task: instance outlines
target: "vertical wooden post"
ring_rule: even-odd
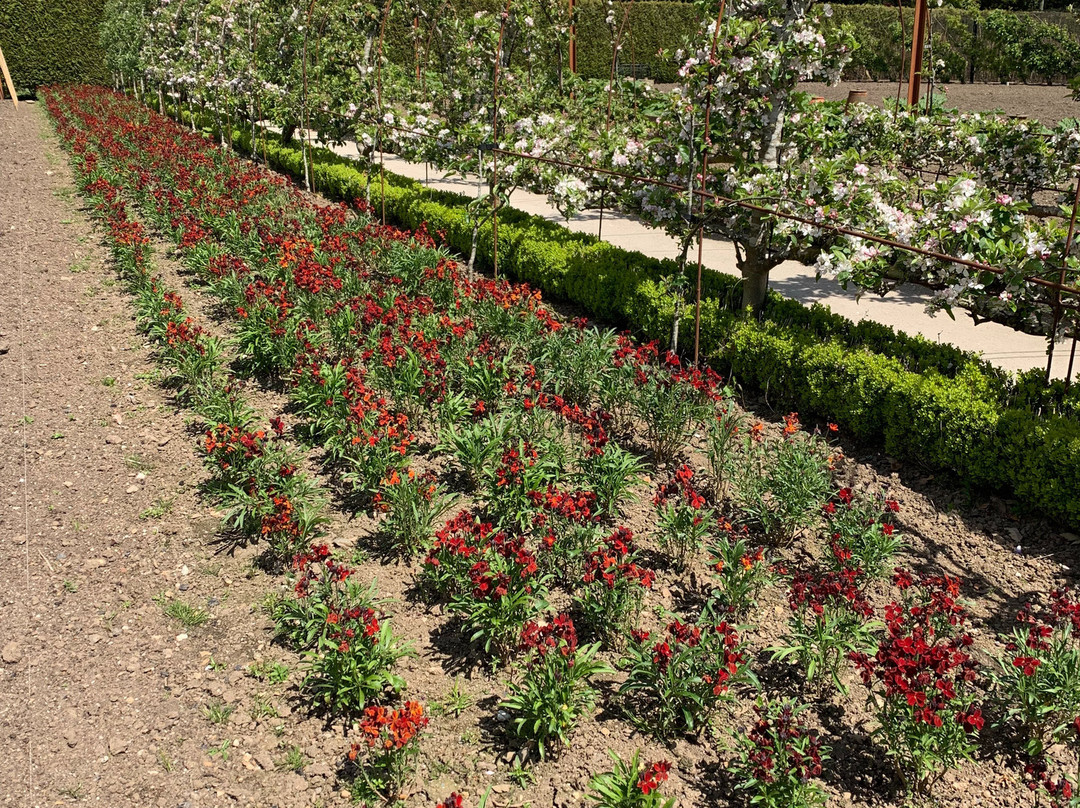
[[[929,12],[927,0],[916,0],[912,36],[911,56],[909,74],[909,81],[907,101],[910,107],[918,104],[921,93],[924,44],[929,20]]]
[[[568,0],[570,21],[569,38],[569,68],[572,73],[576,73],[576,27],[574,21],[574,0]]]
[[[2,71],[4,82],[6,83],[14,104],[16,110],[18,107],[18,100],[16,91],[5,59],[2,50],[0,50],[0,71]],[[3,94],[0,94],[1,99]]]

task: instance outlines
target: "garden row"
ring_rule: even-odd
[[[235,314],[236,370],[271,383],[286,381],[298,421],[292,433],[319,448],[326,473],[353,508],[382,513],[381,544],[394,555],[422,559],[416,592],[454,617],[468,642],[459,652],[506,668],[506,734],[543,757],[555,757],[592,714],[605,676],[618,682],[605,701],[642,731],[665,740],[704,732],[724,710],[756,701],[757,716],[749,733],[732,733],[722,758],[740,786],[768,805],[820,804],[826,741],[791,695],[761,686],[756,675],[761,656],[794,662],[828,700],[847,694],[856,669],[876,720],[875,739],[913,793],[927,793],[948,769],[977,754],[985,713],[1020,731],[1030,785],[1069,805],[1072,783],[1047,773],[1064,762],[1050,744],[1066,743],[1074,763],[1080,705],[1079,607],[1068,589],[1021,613],[1021,629],[990,650],[999,660],[990,670],[978,664],[957,578],[892,571],[903,542],[895,526],[899,504],[875,491],[838,490],[832,471],[841,460],[824,435],[806,433],[793,413],[774,437],[741,414],[713,373],[685,367],[673,353],[555,317],[527,287],[465,276],[421,228],[414,234],[377,225],[366,205],[319,207],[274,176],[118,95],[86,88],[49,91],[48,105],[101,212],[108,216],[120,263],[145,236],[126,216],[125,198],[177,244],[185,262]],[[255,429],[228,384],[219,384],[205,447],[233,532],[270,543],[267,561],[292,564],[293,593],[271,607],[280,636],[306,654],[305,692],[333,716],[360,719],[349,758],[355,789],[368,802],[396,795],[415,760],[418,736],[429,718],[416,701],[395,705],[405,684],[393,669],[407,648],[391,631],[375,592],[317,540],[318,497],[268,434]],[[593,794],[601,805],[657,804],[668,764],[641,766],[636,758],[593,780]],[[172,298],[141,307],[167,318],[163,348],[196,363],[216,354]],[[785,589],[791,618],[782,638],[766,649],[754,646],[756,604],[778,587]],[[681,581],[689,596],[678,612],[648,608],[655,580]],[[659,480],[643,517],[629,508],[647,470]],[[802,561],[789,572],[783,550],[798,542]]]
[[[1043,391],[1035,378],[1005,379],[1001,372],[965,353],[867,321],[856,324],[816,304],[810,308],[771,292],[760,320],[739,316],[740,280],[718,273],[707,273],[702,294],[701,351],[718,368],[746,387],[767,392],[772,402],[834,421],[856,439],[882,443],[891,456],[955,472],[967,485],[1010,492],[1024,510],[1041,512],[1072,527],[1080,526],[1080,505],[1066,493],[1080,487],[1080,429],[1062,384]],[[499,216],[499,269],[557,299],[573,302],[598,318],[630,328],[646,339],[665,339],[671,332],[677,297],[666,289],[662,279],[679,274],[675,261],[650,258],[507,208]],[[419,183],[387,173],[385,186],[351,162],[328,151],[315,148],[312,160],[313,182],[322,193],[339,200],[366,198],[405,228],[424,224],[453,250],[468,254],[473,236],[464,195],[427,190]],[[298,178],[303,176],[302,152],[268,135],[253,150],[275,168]],[[478,261],[491,268],[491,224],[487,224],[479,237]],[[251,135],[237,131],[233,142],[238,148],[250,151]],[[693,319],[682,319],[683,344],[692,344]],[[1070,415],[1054,415],[1055,396]]]

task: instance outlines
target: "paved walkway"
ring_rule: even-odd
[[[869,319],[912,334],[920,334],[933,341],[951,343],[965,350],[980,353],[987,360],[1007,370],[1016,371],[1046,367],[1046,342],[1043,338],[1022,333],[996,323],[974,324],[970,317],[957,309],[955,321],[943,312],[931,317],[924,309],[931,295],[915,287],[905,287],[882,296],[867,294],[860,299],[830,279],[816,279],[813,268],[790,260],[772,271],[770,284],[773,289],[806,304],[817,302],[827,305],[835,312],[855,321]],[[659,230],[648,227],[634,216],[604,211],[602,238],[615,245],[658,258],[675,258],[678,253],[677,241]],[[572,231],[596,234],[599,222],[598,211],[586,211],[567,221],[543,196],[519,189],[510,197],[513,208],[563,224]],[[433,188],[474,195],[477,187],[475,179],[443,178],[441,173],[387,153],[384,160],[387,170],[419,181]],[[738,276],[734,247],[730,242],[706,238],[703,247],[703,265],[711,270]],[[1064,379],[1069,363],[1070,342],[1059,342],[1055,351],[1053,374]],[[336,153],[353,158],[357,156],[355,144],[334,147]],[[1078,355],[1073,377],[1080,377],[1080,359]]]

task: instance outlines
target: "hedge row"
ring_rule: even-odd
[[[109,84],[109,77],[105,65],[105,55],[99,44],[99,29],[106,0],[6,0],[0,3],[0,46],[6,58],[17,92],[21,95],[33,95],[40,86],[63,83]]]
[[[1072,16],[1056,13],[1045,14],[1003,11],[970,11],[950,8],[932,10],[928,59],[943,62],[935,77],[942,81],[979,81],[1066,82],[1080,72],[1080,30]],[[896,8],[880,5],[836,6],[830,25],[846,25],[853,33],[859,45],[843,76],[849,79],[895,80],[900,76],[902,60],[909,49],[914,16],[913,8],[905,8],[903,28]]]
[[[709,361],[740,384],[767,392],[771,404],[834,421],[848,434],[865,441],[881,443],[891,456],[955,472],[967,486],[1012,492],[1026,509],[1038,511],[1076,528],[1080,522],[1080,422],[1057,416],[1040,416],[1022,407],[1004,407],[1001,402],[1004,375],[955,349],[946,349],[958,362],[950,376],[933,369],[911,370],[904,363],[917,357],[927,364],[939,346],[874,325],[858,327],[818,306],[810,309],[771,293],[762,320],[744,319],[735,310],[741,297],[738,279],[709,272],[702,303],[702,348]],[[667,340],[676,303],[660,281],[678,270],[674,261],[652,259],[509,208],[499,215],[499,266],[513,277],[543,290],[547,296],[571,301],[604,321],[630,328],[643,337]],[[369,187],[377,211],[384,200],[388,217],[406,228],[425,225],[459,253],[468,253],[471,237],[463,195],[428,190],[414,181],[387,173],[385,196],[376,180]],[[349,160],[317,148],[312,176],[318,190],[330,197],[351,202],[368,194],[368,176]],[[269,137],[264,149],[272,166],[295,177],[303,176],[300,151]],[[481,234],[478,262],[491,266],[491,226]],[[682,320],[683,345],[692,342],[692,314]],[[249,148],[249,135],[236,132],[237,147]],[[870,347],[857,344],[864,334]]]
[[[944,62],[937,79],[949,81],[1033,81],[1065,81],[1080,73],[1080,29],[1070,14],[963,10],[955,8],[935,8],[932,12],[931,36],[932,59]],[[668,83],[675,80],[676,64],[657,55],[663,49],[674,50],[697,29],[700,11],[694,3],[663,0],[635,0],[629,9],[620,62],[621,72]],[[914,8],[905,7],[902,30],[895,5],[846,5],[834,7],[829,26],[847,25],[860,45],[843,76],[850,80],[895,80],[900,76],[902,55],[909,49]],[[610,74],[613,36],[605,21],[607,8],[603,0],[576,0],[578,71],[585,77],[607,79]],[[418,38],[412,27],[399,20],[387,31],[387,47],[392,59],[413,70]],[[496,11],[503,6],[498,0],[452,0],[456,14],[472,14],[479,10]],[[615,3],[615,24],[621,27],[627,4]],[[422,41],[428,32],[420,31]]]

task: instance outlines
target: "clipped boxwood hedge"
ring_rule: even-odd
[[[770,292],[762,320],[741,318],[735,310],[741,298],[738,278],[709,272],[703,293],[701,335],[703,353],[715,367],[743,385],[766,391],[772,404],[831,420],[860,440],[881,444],[890,455],[956,473],[969,487],[1012,492],[1026,509],[1043,513],[1076,529],[1080,524],[1080,422],[1004,404],[1009,375],[953,347],[939,345],[874,324],[857,325],[819,306],[808,307]],[[552,296],[571,301],[606,321],[630,329],[642,337],[665,340],[670,333],[675,300],[662,290],[661,279],[678,271],[675,261],[652,259],[513,209],[504,209],[499,220],[500,269]],[[386,172],[386,215],[402,226],[414,229],[423,224],[458,253],[467,253],[472,239],[462,195],[427,189],[412,180]],[[367,175],[352,160],[316,148],[312,166],[316,188],[329,197],[350,202],[368,193]],[[268,136],[265,148],[270,165],[297,178],[303,175],[300,151]],[[480,235],[478,263],[491,267],[491,225]],[[693,317],[690,311],[682,322],[682,345],[692,344]],[[382,205],[380,182],[372,180],[370,192],[377,211]],[[251,135],[237,131],[236,146],[248,149]]]
[[[33,95],[40,86],[59,83],[109,84],[109,77],[105,65],[105,55],[99,44],[99,28],[103,15],[105,0],[8,0],[0,3],[0,44],[9,67],[17,92],[21,95]]]

